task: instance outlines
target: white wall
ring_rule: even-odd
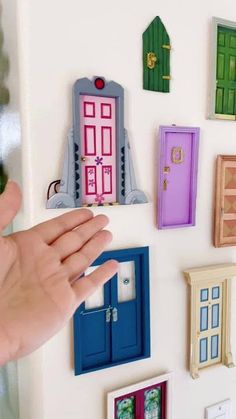
[[[112,249],[135,246],[150,245],[151,324],[152,355],[150,359],[76,377],[73,376],[72,359],[73,349],[71,324],[33,355],[20,362],[21,419],[105,419],[106,392],[169,370],[175,371],[174,402],[174,419],[203,419],[204,407],[229,397],[233,400],[233,418],[236,418],[236,370],[218,366],[201,372],[200,380],[193,381],[187,370],[188,346],[187,340],[188,312],[187,287],[182,275],[182,269],[215,263],[236,261],[235,248],[215,249],[212,245],[212,229],[214,170],[216,154],[236,154],[236,122],[206,120],[209,79],[211,17],[216,16],[236,21],[235,0],[210,0],[200,3],[187,0],[148,0],[144,2],[121,0],[116,2],[108,0],[93,1],[71,0],[18,0],[18,29],[20,76],[24,197],[25,225],[29,226],[64,211],[45,210],[46,189],[50,181],[61,175],[63,154],[67,131],[72,122],[71,101],[72,85],[77,78],[99,75],[118,82],[125,87],[125,124],[129,131],[140,187],[149,195],[150,203],[137,206],[94,209],[95,213],[104,212],[110,217],[110,228],[114,235]],[[197,207],[197,227],[159,232],[155,227],[156,209],[156,140],[159,124],[201,126],[201,136]],[[171,71],[173,77],[170,94],[142,91],[142,33],[157,14],[161,17],[169,33],[173,49]],[[233,284],[232,325],[234,333],[236,324],[236,284]],[[236,359],[236,334],[233,333],[232,342],[233,355]]]

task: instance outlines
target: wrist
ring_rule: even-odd
[[[6,333],[4,329],[3,329],[0,324],[0,367],[3,366],[13,359],[13,357],[11,360],[11,347],[9,338]]]

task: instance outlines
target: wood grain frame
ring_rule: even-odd
[[[218,155],[216,165],[216,172],[215,195],[215,199],[214,222],[214,233],[213,240],[215,247],[236,246],[236,236],[225,237],[223,233],[223,226],[224,220],[228,219],[235,220],[235,226],[236,224],[236,214],[224,214],[224,199],[226,195],[224,186],[225,182],[225,167],[230,166],[231,162],[236,168],[236,155]],[[232,189],[232,194],[235,195],[235,202],[236,200],[236,189]]]

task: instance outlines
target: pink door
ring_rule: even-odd
[[[82,205],[112,203],[116,202],[116,111],[116,103],[114,98],[95,96],[81,95],[80,98],[81,154],[82,180]]]

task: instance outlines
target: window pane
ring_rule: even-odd
[[[202,289],[200,293],[200,301],[203,302],[208,300],[208,289]]]
[[[202,307],[200,310],[200,330],[201,332],[207,330],[208,328],[208,307]]]
[[[119,264],[118,281],[118,302],[123,302],[132,300],[136,298],[135,276],[135,265],[134,261],[129,261],[127,262],[122,262]]]
[[[122,418],[123,419],[135,419],[135,400],[134,396],[117,401],[116,404],[116,416],[118,419]]]
[[[220,327],[219,326],[219,304],[214,304],[212,307],[212,328]]]
[[[218,299],[220,295],[220,291],[219,287],[213,287],[212,290],[212,299]]]
[[[145,391],[144,395],[144,399],[145,407],[144,405],[145,414],[144,418],[147,419],[159,419],[161,416],[161,389],[159,388],[154,388],[149,390]]]
[[[218,348],[219,344],[218,346],[219,336],[217,335],[215,335],[211,337],[211,358],[213,359],[218,357],[219,352]]]
[[[207,354],[208,348],[208,339],[206,338],[202,338],[204,339],[200,339],[200,352],[199,357],[200,363],[205,362],[206,362],[208,358]]]
[[[88,298],[85,302],[85,309],[90,309],[102,307],[104,306],[104,287],[99,287],[97,291]],[[98,268],[98,266],[91,266],[86,270],[85,275],[88,275]]]

